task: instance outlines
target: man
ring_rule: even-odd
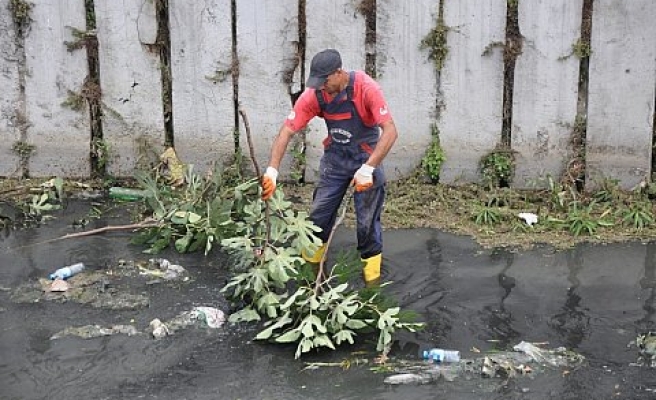
[[[313,56],[307,87],[298,99],[275,139],[272,147],[269,165],[262,179],[262,199],[266,201],[273,195],[281,161],[292,136],[305,127],[313,117],[322,117],[326,122],[328,134],[323,142],[324,154],[320,162],[320,177],[314,192],[310,218],[322,230],[317,236],[325,243],[312,255],[302,254],[308,262],[319,263],[325,250],[325,244],[335,223],[339,207],[346,192],[351,185],[355,186],[354,201],[356,214],[358,250],[364,263],[363,277],[367,285],[375,285],[380,279],[382,256],[382,232],[380,220],[385,194],[385,180],[382,162],[398,137],[396,128],[379,85],[363,71],[343,71],[341,56],[337,50],[327,49]]]

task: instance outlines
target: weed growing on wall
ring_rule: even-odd
[[[18,30],[19,36],[24,36],[27,32],[32,21],[31,16],[31,11],[33,7],[33,3],[28,2],[24,0],[10,0],[8,7],[13,19],[14,23]]]
[[[30,156],[31,156],[37,148],[35,146],[23,141],[15,141],[12,146],[12,150],[16,155],[20,157],[21,160],[29,160]]]
[[[515,167],[514,153],[510,150],[502,149],[498,149],[489,153],[480,160],[479,167],[484,185],[491,187],[508,187],[510,184],[514,175]]]
[[[438,183],[441,171],[441,168],[446,159],[444,151],[441,146],[439,135],[439,129],[435,123],[432,127],[431,138],[432,136],[431,142],[424,156],[421,161],[421,167],[433,184],[434,183]]]
[[[435,27],[420,41],[420,50],[428,50],[428,58],[434,62],[435,68],[437,71],[441,71],[449,51],[447,43],[447,34],[449,29],[445,24],[441,12],[437,19]]]

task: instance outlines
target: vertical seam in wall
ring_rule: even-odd
[[[435,68],[436,82],[436,94],[435,113],[436,121],[440,121],[441,113],[445,106],[445,102],[441,88],[441,75],[444,61],[448,52],[447,35],[448,28],[444,28],[443,39],[443,59],[439,63],[439,68]],[[436,29],[441,30],[440,25],[444,27],[444,9],[446,0],[440,0],[438,7],[437,25]]]
[[[516,60],[522,51],[523,41],[519,26],[519,17],[518,8],[520,0],[507,0],[506,18],[504,56],[504,78],[503,89],[502,112],[501,146],[507,149],[511,149],[512,137],[512,113],[514,89],[514,79]]]
[[[102,123],[102,112],[100,98],[101,91],[100,80],[100,70],[98,48],[98,40],[95,31],[97,27],[95,12],[95,5],[94,0],[85,0],[86,38],[84,42],[86,51],[88,74],[84,83],[85,97],[87,101],[89,113],[90,133],[90,168],[92,177],[97,178],[104,176],[106,173],[107,148],[104,144],[104,137]]]
[[[162,102],[165,133],[165,146],[174,146],[173,102],[172,99],[172,82],[171,59],[171,45],[169,15],[169,0],[156,0],[157,37],[156,42],[159,49]]]
[[[376,47],[377,25],[376,27],[377,19],[377,0],[360,0],[360,2],[357,6],[357,10],[365,17],[365,41],[364,45],[365,53],[365,72],[372,77],[376,79]]]
[[[307,5],[306,0],[299,0],[297,12],[298,14],[298,41],[296,58],[296,67],[300,67],[300,89],[298,93],[291,93],[291,79],[290,82],[290,92],[292,107],[305,89],[305,65],[307,42]],[[307,161],[307,127],[298,134],[297,142],[300,147],[299,153],[300,157],[296,161],[297,165],[295,167],[299,175],[297,183],[302,184],[306,183]]]
[[[26,78],[27,76],[27,58],[25,46],[25,40],[30,30],[31,18],[29,14],[32,7],[31,3],[9,2],[9,10],[12,11],[12,19],[15,32],[15,39],[18,82],[18,97],[15,108],[13,122],[18,130],[19,134],[19,142],[14,144],[14,151],[19,155],[19,163],[14,173],[20,171],[23,178],[29,178],[29,162],[33,149],[28,143],[28,131],[29,125],[27,111]],[[26,8],[18,10],[22,5]]]
[[[566,171],[568,183],[576,186],[577,190],[581,191],[585,188],[586,164],[586,147],[588,100],[589,88],[589,65],[591,50],[591,37],[593,8],[594,0],[583,0],[580,40],[578,44],[580,60],[579,67],[577,110],[571,143],[572,147],[573,155],[567,166]]]
[[[237,30],[237,4],[236,0],[231,0],[230,6],[231,8],[231,65],[231,73],[233,89],[234,129],[234,135],[233,139],[234,147],[234,153],[239,154],[241,149],[240,142],[239,103],[239,64],[238,53]]]

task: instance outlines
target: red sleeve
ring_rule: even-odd
[[[310,120],[315,116],[319,115],[320,111],[319,105],[316,97],[315,90],[311,88],[307,88],[297,100],[292,110],[285,120],[284,125],[288,127],[293,131],[296,132],[306,127]]]
[[[356,77],[356,81],[354,91],[354,98],[358,111],[362,117],[364,123],[369,126],[380,125],[388,121],[392,120],[392,116],[379,84],[364,72],[358,70]]]

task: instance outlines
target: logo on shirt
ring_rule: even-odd
[[[379,110],[380,115],[384,115],[388,114],[388,110],[386,105],[382,107]]]
[[[294,120],[296,116],[295,112],[293,111],[291,111],[287,118],[289,120]]]
[[[338,128],[332,128],[334,129],[330,129],[330,134],[332,138],[332,140],[336,142],[341,144],[345,144],[349,143],[352,136],[352,134],[348,131]]]

